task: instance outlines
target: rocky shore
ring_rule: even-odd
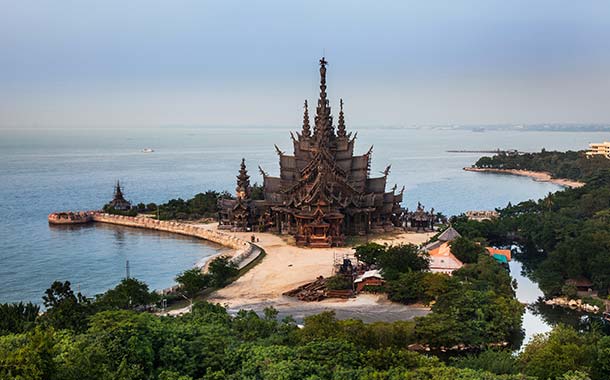
[[[592,313],[596,314],[600,312],[600,308],[597,306],[584,303],[581,299],[573,300],[575,299],[569,299],[566,297],[558,297],[544,301],[545,304],[553,306],[558,306],[575,310],[577,310],[588,313]]]

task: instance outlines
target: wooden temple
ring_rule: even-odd
[[[119,211],[126,211],[131,209],[131,203],[124,198],[118,179],[115,187],[113,199],[107,204],[108,207]]]
[[[396,193],[396,186],[386,192],[386,184],[390,166],[386,168],[381,177],[370,178],[372,147],[362,155],[354,155],[356,135],[347,132],[342,99],[340,105],[337,126],[333,125],[326,84],[327,62],[323,57],[320,61],[320,90],[312,129],[310,123],[308,104],[305,100],[302,130],[295,134],[291,133],[293,145],[293,155],[286,154],[276,146],[280,167],[279,176],[270,176],[259,167],[263,180],[264,200],[252,200],[250,196],[250,184],[244,159],[237,178],[236,200],[220,199],[219,228],[238,230],[270,230],[294,235],[297,245],[315,247],[328,247],[342,245],[346,235],[363,235],[372,232],[390,231],[397,227],[402,227],[404,210],[400,205],[404,189]]]

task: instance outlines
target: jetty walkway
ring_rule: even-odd
[[[241,238],[201,226],[173,221],[168,221],[158,220],[147,217],[135,217],[111,214],[99,212],[88,212],[91,218],[91,222],[102,223],[154,230],[179,234],[199,238],[230,248],[232,252],[221,252],[219,255],[229,256],[232,262],[237,265],[238,269],[244,268],[258,257],[262,253],[262,249],[256,245],[248,241]],[[210,260],[208,260],[203,268],[206,272]]]

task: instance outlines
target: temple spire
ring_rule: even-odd
[[[344,117],[343,106],[343,101],[344,100],[340,99],[340,108],[338,124],[337,131],[337,136],[340,137],[345,137],[346,135],[345,121]]]
[[[326,65],[328,63],[323,56],[320,62],[320,94],[316,111],[314,134],[314,136],[319,144],[328,144],[331,138],[334,137],[334,133],[332,125],[332,116],[330,115],[331,111],[327,97],[326,88]]]
[[[120,183],[118,179],[117,181],[114,194],[114,199],[124,199],[120,185]]]
[[[250,176],[248,176],[245,162],[245,158],[242,158],[239,173],[237,177],[237,181],[236,194],[238,199],[246,199],[250,197],[250,193],[251,189],[249,180]]]
[[[310,137],[311,135],[310,125],[308,108],[308,104],[307,100],[305,100],[304,105],[304,112],[303,121],[302,136],[305,137]]]

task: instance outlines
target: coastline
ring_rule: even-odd
[[[513,175],[528,177],[538,182],[547,182],[568,188],[578,188],[584,186],[584,182],[575,181],[563,178],[554,178],[547,172],[541,172],[525,170],[513,169],[482,168],[470,167],[466,167],[462,170],[473,172],[483,172]]]

